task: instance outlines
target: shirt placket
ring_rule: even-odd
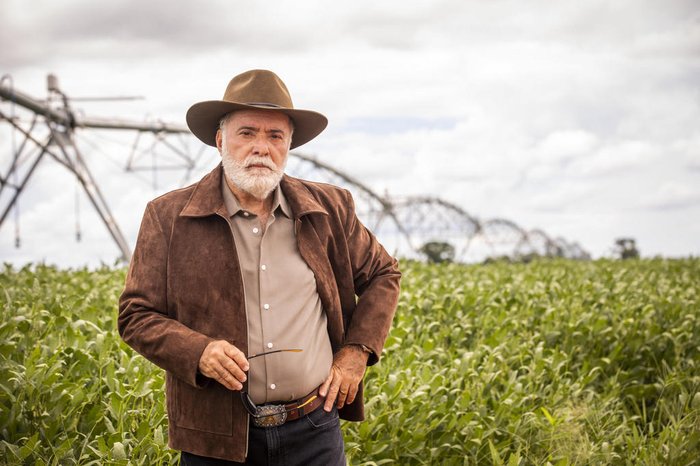
[[[257,216],[253,215],[246,211],[242,211],[239,215],[242,215],[243,221],[239,223],[239,235],[246,235],[246,242],[248,245],[249,257],[257,262],[257,267],[249,269],[248,276],[252,285],[257,287],[259,292],[260,274],[260,256],[262,236],[260,232]],[[257,354],[265,351],[265,344],[261,318],[259,311],[260,295],[254,293],[246,294],[246,304],[248,317],[254,319],[253,322],[258,322],[259,332],[254,335],[249,333],[249,354]],[[265,357],[255,359],[255,378],[265,383],[265,374],[267,373]],[[251,392],[259,391],[255,385],[250,387]],[[251,329],[249,325],[249,332]]]
[[[277,336],[273,330],[275,327],[272,322],[274,311],[272,307],[273,289],[272,276],[274,271],[269,268],[274,267],[273,258],[268,254],[269,248],[266,247],[266,238],[269,238],[269,232],[275,219],[274,213],[272,213],[268,220],[265,231],[256,233],[260,236],[259,249],[259,285],[258,294],[259,300],[257,309],[261,317],[261,322],[262,340],[264,343],[264,351],[273,351],[280,348],[277,347]],[[279,387],[279,381],[275,379],[274,363],[267,360],[264,367],[265,376],[266,401],[277,401],[276,391]]]

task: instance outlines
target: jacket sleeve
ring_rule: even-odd
[[[354,282],[355,292],[358,297],[355,309],[347,329],[345,344],[361,344],[373,351],[368,360],[368,366],[378,362],[395,313],[399,295],[401,274],[399,270],[397,260],[390,256],[371,232],[360,222],[355,213],[354,202],[350,193],[346,191],[348,211],[345,221],[347,239]]]
[[[119,299],[118,331],[126,343],[152,362],[187,383],[196,387],[203,387],[209,379],[201,375],[198,371],[199,357],[212,339],[187,327],[168,314],[167,292],[168,288],[167,272],[168,260],[168,237],[158,216],[157,210],[151,201],[146,208],[125,282],[125,287]]]

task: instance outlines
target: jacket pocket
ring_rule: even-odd
[[[171,420],[178,427],[222,435],[232,435],[233,429],[233,398],[234,393],[218,383],[210,383],[204,388],[195,388],[174,377],[171,393],[173,400],[169,404]]]

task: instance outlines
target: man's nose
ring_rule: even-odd
[[[260,135],[252,141],[252,149],[253,154],[265,156],[270,154],[269,143],[265,135]]]

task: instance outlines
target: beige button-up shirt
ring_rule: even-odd
[[[328,377],[333,357],[326,319],[317,290],[315,276],[298,251],[291,210],[279,186],[275,189],[271,214],[263,230],[256,216],[243,210],[222,176],[223,199],[228,213],[240,265],[244,287],[247,319],[249,356],[279,349],[302,349],[302,352],[282,352],[250,359],[248,391],[254,403],[288,401],[300,398],[319,386]]]

